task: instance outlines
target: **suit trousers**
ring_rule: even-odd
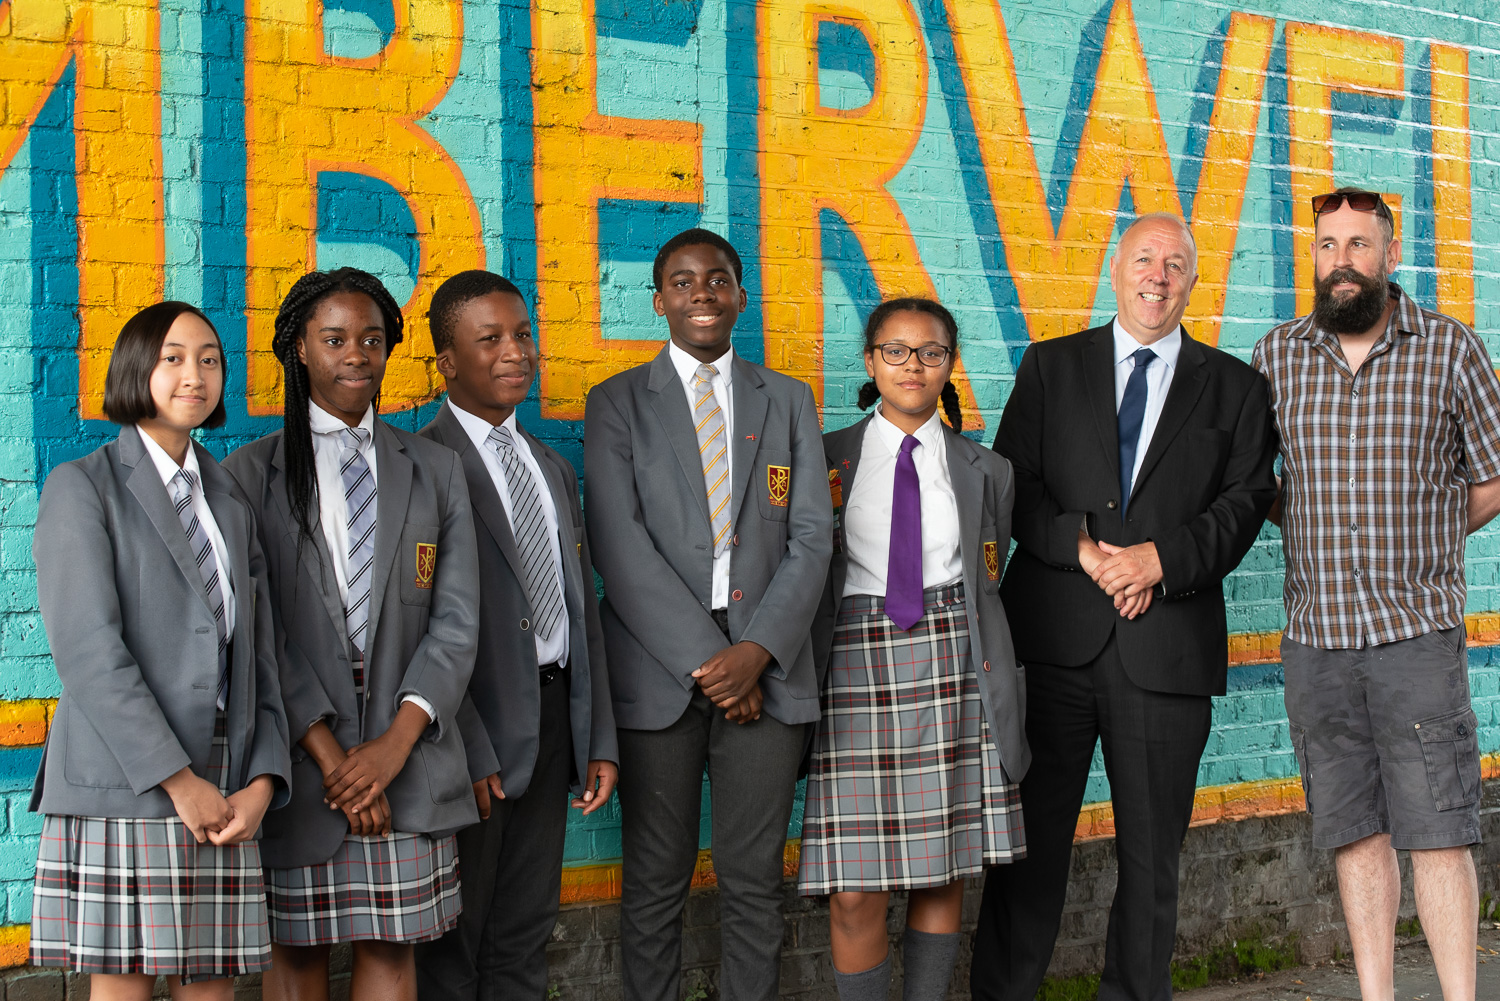
[[[537,759],[530,785],[522,796],[493,801],[490,817],[457,833],[463,908],[456,927],[436,941],[416,946],[418,995],[422,1001],[543,1001],[547,995],[548,971],[545,951],[559,912],[562,865],[569,799],[567,791],[574,772],[567,672],[541,689],[541,716]]]
[[[1032,1001],[1047,971],[1059,929],[1067,888],[1074,835],[1097,738],[1101,742],[1115,820],[1118,881],[1109,918],[1099,1001],[1168,1001],[1172,996],[1169,967],[1175,941],[1180,850],[1191,818],[1199,763],[1211,726],[1211,698],[1155,692],[1138,687],[1125,673],[1113,635],[1092,662],[1079,668],[1027,664],[1028,707],[1026,729],[1034,760],[1020,787],[1028,850],[1027,859],[988,869],[975,941],[971,980],[972,997],[981,1001]]]
[[[677,1001],[682,963],[682,917],[699,850],[702,782],[706,765],[712,794],[711,825],[713,863],[720,895],[721,965],[717,994],[726,1001],[769,1001],[778,997],[783,920],[784,850],[808,725],[786,725],[764,712],[759,720],[743,724],[732,723],[700,691],[695,691],[689,706],[675,723],[659,731],[619,729],[623,850],[621,929],[624,998],[628,1001]]]

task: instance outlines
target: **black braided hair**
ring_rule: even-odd
[[[893,314],[904,311],[919,312],[935,317],[949,334],[950,343],[955,359],[958,352],[958,324],[950,311],[935,300],[922,297],[903,297],[883,302],[872,311],[865,326],[865,352],[869,355],[874,349],[876,338],[884,324]],[[945,415],[954,431],[961,431],[962,417],[960,402],[956,388],[950,379],[942,388],[940,399]],[[861,410],[867,409],[881,398],[876,383],[872,379],[862,385],[856,403]]]
[[[358,269],[346,267],[327,272],[312,271],[298,280],[283,300],[276,316],[272,350],[284,368],[284,419],[283,442],[288,482],[288,502],[299,527],[299,543],[312,537],[313,512],[318,494],[315,459],[310,422],[310,388],[307,370],[296,349],[317,306],[330,295],[343,291],[367,295],[378,307],[385,323],[387,357],[402,340],[403,318],[398,304],[377,277]]]

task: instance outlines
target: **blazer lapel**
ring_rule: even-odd
[[[184,576],[198,595],[206,610],[212,611],[202,578],[181,521],[168,495],[155,464],[147,453],[138,428],[130,426],[121,429],[117,442],[121,463],[132,469],[126,484],[142,507]]]
[[[977,568],[981,563],[979,534],[983,518],[984,486],[984,475],[977,465],[971,442],[951,430],[945,430],[947,461],[957,503],[964,582],[967,594],[977,593]]]
[[[667,350],[663,348],[652,362],[648,380],[648,389],[653,393],[652,406],[660,420],[679,462],[691,494],[695,496],[706,526],[710,519],[700,454],[692,417],[680,379],[678,379]]]
[[[565,604],[571,597],[570,612],[582,608],[572,586],[571,568],[579,565],[575,555],[581,547],[581,540],[574,537],[571,515],[572,500],[568,491],[576,491],[576,482],[568,482],[564,472],[550,457],[542,452],[536,439],[522,428],[521,434],[526,437],[538,466],[541,470],[552,499],[558,527],[558,543],[561,550]],[[575,554],[567,553],[568,548],[575,548]]]
[[[315,585],[331,622],[344,646],[348,646],[347,626],[344,608],[333,569],[332,555],[321,527],[320,510],[315,504],[312,509],[311,546],[306,542],[296,542],[300,556],[301,567],[309,581]],[[272,457],[272,471],[267,488],[277,508],[287,532],[295,539],[299,529],[290,509],[286,479],[284,437],[278,441]]]
[[[733,473],[730,524],[737,524],[740,510],[749,491],[750,479],[768,410],[768,400],[761,388],[763,381],[754,368],[736,355],[733,364],[733,381],[731,387],[733,396],[732,439],[729,443],[733,457]]]
[[[1083,366],[1086,392],[1092,409],[1113,482],[1119,483],[1119,456],[1117,408],[1115,402],[1114,345],[1112,325],[1096,329],[1083,348]]]
[[[254,583],[250,578],[248,565],[249,525],[245,510],[233,495],[233,479],[218,464],[208,452],[195,444],[206,498],[224,542],[231,565],[228,574],[234,602],[237,632],[253,644],[254,632]],[[249,663],[240,648],[253,649],[245,644],[232,646],[229,701],[242,703],[248,695],[252,671],[240,671],[234,661]],[[237,714],[231,721],[231,737],[244,731],[246,724],[245,714]]]
[[[377,470],[377,521],[366,642],[368,648],[378,635],[377,629],[385,592],[393,564],[399,557],[399,549],[410,498],[413,465],[393,431],[377,416],[374,435]]]
[[[851,495],[862,452],[862,445],[869,422],[873,419],[873,415],[865,417],[855,424],[839,432],[838,445],[833,453],[827,455],[830,474],[837,474],[841,485],[842,501],[846,503]],[[842,528],[842,504],[836,506],[836,512]],[[833,475],[829,476],[832,484]]]
[[[451,448],[459,454],[469,488],[471,506],[479,517],[479,521],[492,537],[518,580],[525,581],[523,566],[514,539],[514,535],[492,475],[484,457],[457,419],[445,404],[438,416],[438,429],[441,443]]]
[[[1207,371],[1203,361],[1203,348],[1188,336],[1184,328],[1177,367],[1168,390],[1161,413],[1132,488],[1132,497],[1139,492],[1140,486],[1174,440],[1195,407],[1206,385]]]

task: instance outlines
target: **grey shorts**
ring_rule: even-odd
[[[1405,640],[1357,650],[1321,650],[1283,638],[1281,651],[1285,676],[1285,698],[1292,742],[1300,770],[1316,848],[1335,849],[1377,833],[1389,833],[1394,848],[1431,849],[1479,843],[1480,762],[1476,717],[1470,705],[1464,626]]]

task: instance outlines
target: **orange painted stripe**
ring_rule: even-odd
[[[1282,631],[1235,634],[1229,636],[1229,666],[1235,666],[1279,662]],[[1471,647],[1489,646],[1500,644],[1500,611],[1469,614],[1464,617],[1467,630],[1467,645]]]
[[[29,925],[15,925],[11,926],[0,926],[0,967],[12,967],[24,965],[28,962],[29,942]]]
[[[31,699],[16,701],[0,702],[0,747],[24,747],[41,745],[45,740],[47,729],[56,705],[56,699]]]
[[[562,905],[579,904],[618,900],[620,895],[621,867],[619,862],[569,867],[563,868]],[[693,888],[709,887],[718,884],[709,849],[699,851],[691,884]],[[800,862],[800,839],[787,840],[784,855],[784,879],[791,880],[796,878]]]

